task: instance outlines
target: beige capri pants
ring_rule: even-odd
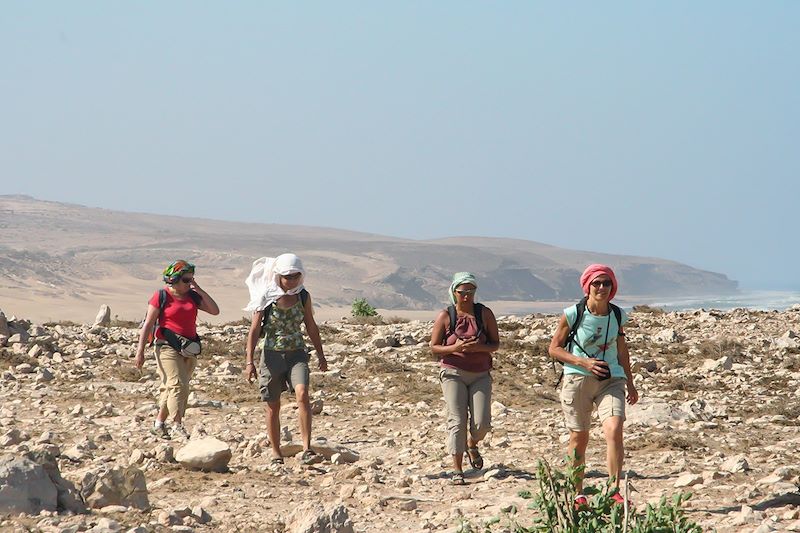
[[[469,422],[469,431],[474,441],[482,440],[491,428],[491,405],[492,379],[489,371],[481,372],[473,372],[452,368],[442,368],[440,372],[440,379],[447,410],[447,425],[448,435],[446,441],[447,452],[452,455],[462,454],[466,451],[467,443],[467,426]]]

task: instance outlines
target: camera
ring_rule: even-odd
[[[598,381],[603,381],[611,378],[611,371],[609,366],[607,362],[604,360],[600,359],[599,361],[605,363],[605,371],[603,375],[602,376],[598,376],[594,375],[597,377]],[[597,359],[597,358],[593,356],[592,359]]]

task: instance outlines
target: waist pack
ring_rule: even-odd
[[[165,327],[162,327],[161,330],[168,345],[183,356],[197,358],[201,353],[202,349],[200,337],[196,335],[195,338],[190,338],[180,335]]]

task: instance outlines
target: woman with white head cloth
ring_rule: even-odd
[[[258,378],[261,397],[266,404],[268,434],[272,450],[272,465],[284,464],[280,448],[280,395],[285,389],[295,393],[299,409],[299,421],[303,447],[301,461],[306,464],[314,464],[322,459],[311,449],[311,410],[309,398],[309,357],[301,327],[302,322],[316,351],[319,370],[326,371],[327,367],[318,327],[314,319],[311,297],[304,287],[304,269],[301,261],[296,255],[287,253],[274,258],[263,257],[255,261],[246,282],[250,293],[250,301],[245,310],[253,313],[246,345],[246,374],[249,382]],[[254,359],[258,342],[263,335],[263,349],[258,350],[258,362]]]
[[[434,322],[430,343],[433,354],[440,359],[440,379],[448,414],[447,426],[448,430],[447,449],[453,461],[452,483],[458,485],[465,484],[462,464],[465,451],[471,467],[479,470],[483,468],[483,459],[477,446],[491,428],[492,355],[499,347],[498,326],[494,315],[488,307],[475,302],[477,283],[475,276],[467,272],[459,272],[454,275],[449,291],[450,306],[440,312]]]

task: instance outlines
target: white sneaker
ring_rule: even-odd
[[[175,424],[171,429],[171,434],[173,438],[177,438],[181,440],[190,440],[190,435],[182,424]]]

